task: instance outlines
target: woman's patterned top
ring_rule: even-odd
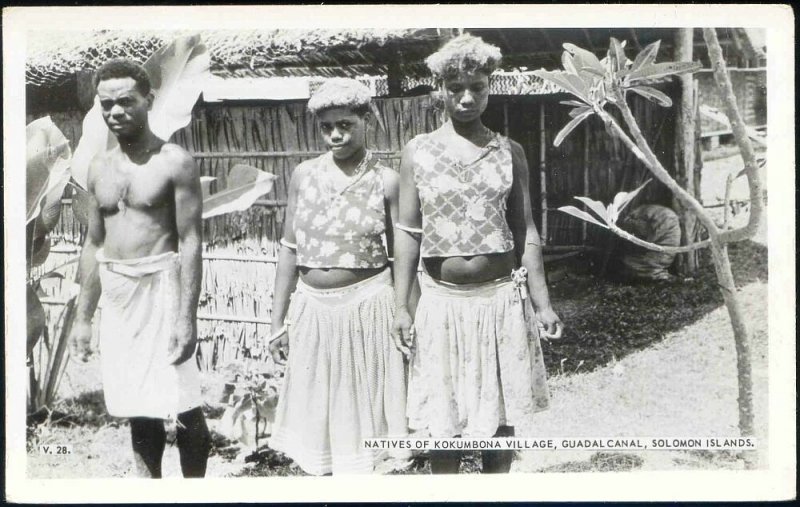
[[[463,164],[448,154],[447,145],[427,134],[414,137],[413,173],[421,204],[422,228],[421,256],[426,257],[462,256],[506,252],[514,249],[513,237],[505,215],[508,196],[512,187],[513,175],[511,148],[508,138],[497,134],[471,163]]]
[[[337,192],[331,181],[332,171],[338,171],[330,152],[307,162],[312,165],[299,185],[294,218],[294,230],[296,241],[297,265],[313,268],[379,268],[389,263],[383,239],[386,227],[383,170],[391,170],[368,152],[364,169],[348,186]]]

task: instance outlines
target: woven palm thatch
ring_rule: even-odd
[[[442,31],[435,29],[369,29],[257,30],[208,30],[199,32],[210,53],[212,60],[212,72],[225,77],[291,75],[352,76],[364,74],[376,75],[385,72],[385,60],[375,56],[383,51],[392,54],[392,46],[401,43],[406,50],[413,50],[416,45],[426,53],[436,47],[442,36]],[[55,86],[69,79],[76,73],[83,70],[92,71],[111,57],[126,57],[142,63],[154,52],[169,41],[188,32],[103,30],[92,32],[34,32],[29,35],[26,72],[26,83],[37,86]]]

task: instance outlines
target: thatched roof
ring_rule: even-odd
[[[295,76],[322,77],[344,76],[348,77],[385,76],[391,72],[400,73],[407,82],[424,80],[429,76],[422,60],[460,29],[419,29],[220,30],[201,31],[201,36],[211,54],[212,73],[223,78]],[[81,71],[92,71],[110,57],[124,56],[143,62],[155,51],[179,33],[174,31],[134,31],[106,30],[93,32],[60,32],[30,33],[28,45],[26,79],[29,85],[47,87],[63,85]],[[670,60],[675,30],[670,28],[565,28],[549,29],[527,28],[469,28],[465,30],[501,47],[504,55],[503,66],[508,71],[559,67],[563,42],[571,42],[601,54],[605,53],[610,37],[628,41],[628,47],[637,50],[656,40],[662,40],[659,60]],[[763,47],[753,41],[749,31],[741,28],[718,28],[721,43],[731,66],[752,66],[765,59]],[[708,61],[701,33],[695,30],[695,60]]]
[[[225,77],[317,76],[326,77],[338,76],[377,75],[386,72],[386,65],[392,56],[402,52],[429,51],[436,48],[444,33],[438,29],[318,29],[314,30],[209,30],[201,32],[201,37],[210,51],[213,74]],[[136,31],[104,30],[92,32],[59,32],[33,33],[29,36],[26,73],[27,84],[42,86],[57,86],[81,70],[94,70],[106,60],[115,57],[127,57],[142,63],[154,52],[181,32],[173,31]]]

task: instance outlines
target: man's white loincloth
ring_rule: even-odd
[[[100,323],[100,347],[105,404],[110,415],[121,417],[147,417],[169,419],[202,404],[198,366],[194,357],[177,366],[168,364],[168,350],[173,328],[178,318],[178,306],[180,299],[180,266],[178,253],[174,252],[136,259],[107,259],[102,249],[97,252],[102,289]]]

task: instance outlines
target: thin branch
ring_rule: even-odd
[[[615,131],[619,137],[632,153],[646,165],[649,167],[649,162],[644,154],[610,114],[601,109],[596,111],[603,121],[611,126]]]
[[[661,164],[645,139],[622,93],[617,90],[616,95],[617,100],[615,104],[621,112],[626,123],[637,145],[645,157],[645,163],[650,170],[681,202],[687,208],[691,209],[709,233],[712,238],[718,236],[720,232],[711,218],[705,211],[700,202],[685,189],[678,184]]]
[[[726,232],[720,235],[719,240],[727,242],[736,241],[754,236],[757,231],[763,212],[763,192],[756,155],[747,132],[747,128],[738,109],[730,80],[715,29],[711,28],[703,28],[703,34],[714,73],[714,77],[723,102],[725,113],[730,121],[732,130],[744,162],[744,171],[747,176],[750,194],[751,206],[748,224],[743,228],[736,231]]]
[[[732,186],[734,180],[733,173],[727,175],[726,182],[725,191],[723,205],[723,228],[727,228],[728,223],[729,219],[729,208],[731,204],[730,197]]]
[[[678,247],[660,245],[643,240],[621,229],[614,224],[609,224],[609,230],[620,237],[648,250],[672,254],[684,253],[711,246],[711,240],[707,240]]]

